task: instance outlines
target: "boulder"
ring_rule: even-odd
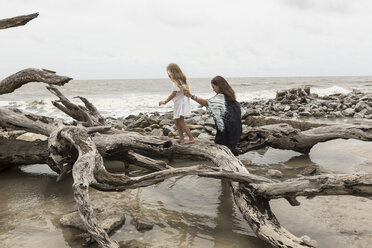
[[[94,208],[94,213],[98,221],[98,222],[104,230],[108,233],[125,223],[125,214],[117,210],[95,209]],[[65,226],[72,227],[79,229],[83,231],[87,231],[85,226],[81,220],[79,214],[76,210],[75,212],[70,213],[63,216],[60,220],[61,225]]]
[[[350,108],[347,108],[347,109],[343,111],[343,114],[347,117],[352,117],[353,116],[355,112],[354,109]]]
[[[134,216],[132,220],[131,219],[131,224],[135,226],[138,231],[150,230],[152,229],[154,224],[152,223],[148,220],[144,218],[138,216]]]
[[[266,175],[267,175],[273,178],[281,178],[282,176],[282,172],[281,172],[278,170],[270,169],[268,170]]]
[[[163,136],[163,130],[161,129],[154,129],[151,131],[151,135],[154,136]]]
[[[191,134],[194,135],[192,136],[196,138],[197,137],[201,134],[201,131],[196,129],[197,130],[191,130]]]

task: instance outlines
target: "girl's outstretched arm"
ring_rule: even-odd
[[[173,99],[176,95],[176,91],[173,91],[168,97],[165,101],[159,101],[159,106],[167,104],[167,103]]]

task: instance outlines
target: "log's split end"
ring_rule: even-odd
[[[0,20],[0,29],[5,29],[20,26],[22,26],[26,24],[33,19],[37,18],[39,15],[39,13],[32,13],[34,14],[24,15],[18,16],[10,18]]]

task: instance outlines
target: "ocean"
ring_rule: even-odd
[[[93,103],[104,117],[123,117],[133,114],[158,111],[159,112],[164,112],[172,110],[172,103],[159,107],[158,102],[167,98],[172,89],[170,79],[116,79],[114,80],[73,80],[64,86],[60,87],[61,92],[72,101],[78,103],[80,101],[72,98],[76,96],[83,96]],[[311,86],[311,92],[322,96],[337,93],[348,93],[354,89],[364,91],[372,91],[372,76],[365,77],[260,77],[226,78],[236,92],[238,101],[250,101],[258,99],[267,99],[274,98],[277,90],[307,86]],[[41,83],[29,83],[12,93],[4,95],[0,95],[0,106],[12,106],[37,114],[66,118],[65,114],[54,107],[50,101],[58,99],[46,89],[45,84]],[[204,98],[210,98],[215,94],[212,90],[210,83],[211,78],[190,78],[189,82],[192,93]],[[198,106],[195,102],[191,101],[192,107],[196,109]]]

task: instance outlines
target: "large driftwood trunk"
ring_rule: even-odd
[[[238,149],[240,153],[244,153],[250,150],[258,149],[263,147],[270,146],[274,148],[290,150],[296,151],[302,153],[309,153],[312,147],[318,143],[336,139],[356,139],[366,141],[372,141],[372,127],[359,125],[360,126],[343,124],[344,125],[338,125],[322,126],[305,131],[301,131],[287,124],[274,124],[272,125],[268,125],[257,127],[247,129],[249,130],[244,130],[240,143],[238,145]]]

